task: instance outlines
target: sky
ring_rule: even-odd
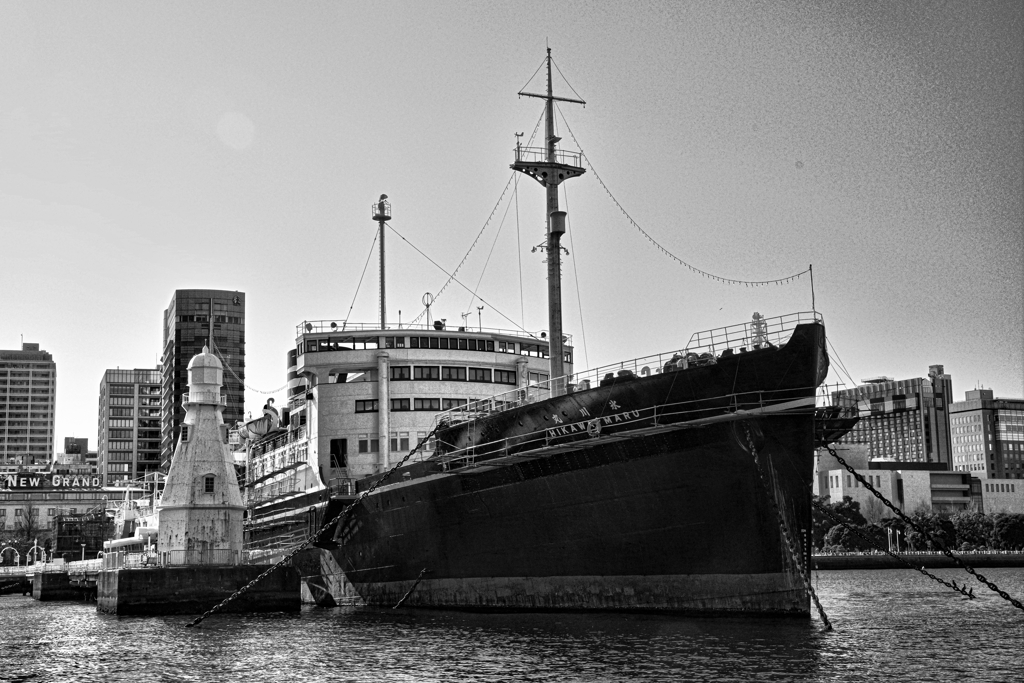
[[[562,148],[585,152],[588,173],[563,185],[562,207],[570,216],[563,270],[565,330],[573,336],[578,369],[681,348],[696,331],[813,308],[823,314],[834,353],[829,383],[852,384],[873,376],[922,377],[937,363],[953,376],[954,398],[982,385],[1007,398],[1024,396],[1024,9],[1020,2],[521,2],[481,3],[375,2],[1,2],[0,18],[0,349],[38,342],[57,363],[56,437],[87,437],[95,448],[99,383],[106,368],[155,368],[162,345],[161,317],[175,289],[212,288],[246,292],[247,409],[285,384],[286,355],[303,320],[374,322],[380,318],[372,204],[388,193],[393,217],[386,239],[388,322],[408,322],[420,314],[423,294],[435,294],[432,317],[496,328],[546,330],[545,264],[531,249],[544,240],[544,188],[510,170],[517,132],[528,141],[542,111],[542,101],[516,95],[522,89],[541,92],[545,47],[553,49],[556,94],[586,100],[586,107],[562,102],[556,120]],[[664,249],[696,268],[726,278],[761,282],[813,269],[813,294],[807,274],[784,286],[729,285],[700,276],[665,255],[641,234],[624,212]],[[461,261],[457,283],[444,284]]]

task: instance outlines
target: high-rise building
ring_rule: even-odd
[[[857,424],[839,443],[868,445],[870,459],[881,458],[907,462],[930,462],[950,464],[950,429],[948,405],[952,397],[952,376],[945,374],[943,365],[931,365],[927,378],[900,380],[884,377],[865,380],[863,385],[850,389],[834,392],[834,397],[844,404],[856,401],[861,419]]]
[[[80,454],[84,457],[88,452],[88,438],[64,437],[64,454]]]
[[[54,453],[54,419],[56,388],[56,367],[51,354],[40,350],[38,343],[23,343],[21,350],[0,350],[0,465],[21,466],[44,465],[51,461]]]
[[[161,411],[161,374],[159,369],[112,369],[106,371],[100,384],[98,420],[98,464],[99,474],[105,485],[118,485],[144,477],[149,472],[157,471],[160,465]]]
[[[167,472],[185,413],[182,403],[182,395],[187,393],[186,369],[190,360],[206,346],[219,358],[224,366],[224,392],[227,402],[223,415],[224,423],[230,425],[244,417],[244,400],[245,294],[237,291],[187,289],[176,290],[164,314],[163,333],[161,408],[161,469]]]
[[[98,472],[98,464],[97,451],[89,451],[88,438],[64,437],[64,453],[68,455],[75,454],[80,454],[82,462],[91,466]]]
[[[952,441],[953,469],[970,472],[979,479],[1024,479],[1024,399],[1015,398],[994,398],[992,390],[980,389],[966,392],[964,401],[953,403],[950,407]]]

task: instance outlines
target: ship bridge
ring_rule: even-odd
[[[301,322],[296,329],[296,348],[289,352],[289,421],[294,429],[305,428],[309,437],[306,461],[328,489],[336,483],[377,474],[408,453],[427,436],[438,413],[520,387],[547,382],[550,374],[548,333],[484,327],[448,327],[442,319],[429,324],[401,325],[353,324],[333,319]],[[572,338],[563,339],[563,361],[571,370],[573,358]],[[429,458],[434,449],[430,444],[416,453],[415,459]]]

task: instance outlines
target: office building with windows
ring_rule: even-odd
[[[190,360],[206,346],[220,359],[224,367],[224,393],[227,402],[223,415],[224,424],[232,425],[244,417],[245,293],[235,291],[197,289],[184,289],[175,291],[163,317],[163,347],[161,361],[161,470],[167,472],[185,415],[181,395],[188,393],[186,373]]]
[[[979,389],[966,392],[964,401],[953,403],[950,408],[953,456],[952,469],[969,472],[978,479],[1024,479],[1024,398],[995,398],[991,389]],[[1005,492],[1000,489],[993,489],[990,493]]]
[[[103,484],[109,486],[123,485],[130,481],[142,479],[147,473],[157,471],[160,465],[161,411],[161,374],[159,369],[112,369],[105,372],[100,385],[98,420],[98,470]]]
[[[944,372],[943,365],[931,365],[927,377],[901,380],[884,377],[865,380],[863,385],[850,389],[833,392],[833,398],[846,404],[854,401],[859,409],[860,421],[839,443],[868,445],[870,459],[881,458],[905,462],[924,462],[950,464],[950,440],[949,403],[952,397],[952,378]]]
[[[56,383],[56,366],[51,354],[40,349],[38,343],[23,343],[21,350],[0,350],[0,466],[28,467],[49,464],[54,454],[54,426]]]

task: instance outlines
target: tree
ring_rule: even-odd
[[[913,521],[926,532],[921,534],[916,528],[910,527],[906,528],[906,538],[911,549],[921,551],[932,550],[930,551],[940,550],[945,547],[952,548],[956,547],[956,528],[951,520],[934,513],[926,513],[919,511],[912,515]]]
[[[863,516],[870,524],[877,524],[889,516],[890,512],[888,508],[879,500],[873,496],[867,500],[863,508]]]
[[[993,520],[991,516],[972,511],[963,511],[953,515],[950,519],[954,527],[957,541],[961,549],[969,550],[989,547],[992,541]]]
[[[1004,550],[1017,550],[1024,549],[1024,515],[1018,514],[998,513],[992,516],[992,523],[991,544],[993,548]]]
[[[836,524],[827,534],[824,541],[825,547],[831,550],[862,552],[887,548],[887,537],[885,529],[881,525],[869,524],[858,527],[847,527]]]
[[[853,526],[860,527],[867,523],[860,511],[860,504],[847,495],[839,503],[829,503],[829,498],[815,496],[814,501],[824,507],[828,508],[832,515],[847,522]],[[826,537],[830,530],[837,525],[830,517],[823,513],[815,506],[812,510],[813,534],[813,547],[820,549],[827,545]]]
[[[27,501],[23,507],[15,510],[15,529],[10,544],[18,550],[22,557],[26,557],[30,550],[37,542],[43,547],[52,537],[52,533],[41,524],[39,518],[41,510],[33,501]]]

